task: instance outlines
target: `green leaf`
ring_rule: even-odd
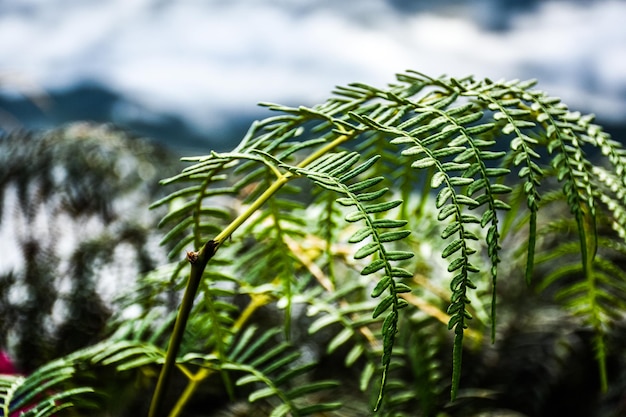
[[[423,153],[425,153],[426,150],[427,149],[420,145],[416,145],[418,146],[413,146],[403,151],[402,150],[402,155],[405,156],[417,156]],[[397,144],[401,143],[396,139],[395,139],[391,142],[395,144]]]
[[[349,327],[345,327],[334,337],[330,341],[327,346],[327,353],[332,353],[338,348],[348,341],[354,334],[354,330]]]
[[[494,129],[495,125],[494,123],[484,123],[486,124],[482,124],[474,126],[468,127],[465,129],[468,135],[473,136],[479,135],[487,132],[493,129]]]
[[[395,285],[395,289],[396,293],[408,293],[412,292],[412,288],[405,284],[400,282],[397,282]]]
[[[380,159],[380,155],[376,155],[351,170],[340,177],[338,179],[339,182],[344,183],[351,179],[352,179],[365,172],[372,166]],[[354,189],[350,191],[355,192]]]
[[[472,148],[468,148],[463,152],[458,155],[454,158],[454,162],[459,163],[464,163],[469,161],[476,157],[476,151]]]
[[[387,211],[397,207],[402,204],[403,200],[394,200],[365,206],[365,211],[368,213],[378,213]]]
[[[445,173],[441,171],[437,171],[433,176],[431,180],[431,187],[434,189],[438,188],[443,182],[446,178],[446,174]]]
[[[363,246],[355,253],[354,258],[357,259],[362,259],[378,251],[380,247],[380,246],[378,242],[370,242]]]
[[[361,275],[369,275],[374,273],[385,267],[386,263],[383,259],[377,259],[373,261],[361,271]]]
[[[337,198],[336,201],[343,206],[350,207],[348,206],[353,206],[357,204],[357,203],[358,202],[351,198]]]
[[[463,247],[465,242],[464,239],[457,239],[452,242],[446,246],[442,253],[442,257],[445,258],[449,257],[451,255],[459,250]]]
[[[323,328],[335,323],[336,323],[342,319],[339,315],[329,314],[324,314],[320,318],[316,320],[310,325],[308,331],[310,335],[316,333]]]
[[[457,213],[457,208],[454,204],[450,204],[443,206],[440,210],[438,216],[438,221],[442,221],[446,219],[450,216]]]
[[[345,216],[345,220],[349,222],[356,222],[366,218],[367,214],[360,211],[355,211],[350,213],[349,213]]]
[[[411,258],[415,256],[412,252],[402,251],[387,251],[386,254],[387,259],[391,261],[397,261],[406,260]]]
[[[384,312],[393,304],[394,300],[396,300],[396,295],[392,294],[386,297],[380,301],[378,305],[376,307],[372,315],[373,318],[377,318],[379,316]],[[386,327],[383,324],[383,333],[385,332],[384,328]],[[385,321],[386,322],[388,321],[387,320],[389,316],[388,315]],[[386,325],[389,326],[389,324]]]
[[[413,277],[413,274],[405,269],[397,267],[392,267],[391,270],[391,276],[395,278],[409,278]]]
[[[387,275],[381,279],[376,285],[372,291],[371,293],[371,297],[376,298],[380,296],[390,285],[393,279],[389,276]]]
[[[424,158],[414,161],[411,165],[411,167],[417,169],[424,169],[432,166],[436,164],[436,160],[430,157],[422,157]],[[402,154],[405,156],[407,156],[406,152],[405,150]]]
[[[402,230],[398,231],[394,231],[382,233],[379,236],[379,241],[382,242],[390,242],[397,241],[403,239],[411,234],[411,231],[407,230]]]
[[[397,316],[398,318],[397,312],[391,311],[386,317],[383,323],[382,328],[382,333],[385,339],[389,340],[389,338],[394,336],[397,330]],[[393,296],[388,296],[391,297]],[[385,362],[387,361],[382,361]]]
[[[383,188],[373,192],[358,194],[357,196],[357,200],[361,202],[368,201],[372,201],[378,199],[388,191],[388,188]]]
[[[452,171],[461,171],[465,170],[470,167],[470,164],[466,163],[446,162],[442,164],[442,169],[447,172]]]
[[[362,241],[366,238],[372,235],[373,231],[372,229],[366,227],[361,229],[360,229],[353,234],[349,239],[348,242],[351,243],[358,243]],[[355,259],[360,259],[364,257],[364,256],[357,257],[355,254]],[[366,256],[370,255],[369,254],[369,253],[365,255]]]
[[[350,350],[346,356],[344,361],[345,365],[345,366],[350,367],[362,356],[365,351],[364,345],[356,343]]]
[[[466,196],[462,194],[457,194],[456,196],[456,200],[458,204],[463,204],[471,207],[475,207],[479,205],[479,203],[475,200],[470,197]]]
[[[248,396],[248,401],[252,403],[260,399],[265,398],[272,396],[276,394],[275,389],[271,387],[267,387],[256,391],[252,393]]]
[[[383,219],[377,219],[373,220],[372,225],[376,228],[394,228],[401,227],[405,226],[408,222],[405,220]]]
[[[448,267],[448,272],[452,272],[466,265],[466,261],[467,261],[465,257],[458,257],[451,261]]]
[[[433,151],[432,156],[435,158],[440,160],[446,157],[454,155],[459,153],[465,150],[467,148],[463,147],[458,147],[449,146]]]
[[[274,409],[270,415],[270,417],[284,417],[288,415],[288,413],[292,411],[291,406],[291,405],[287,403],[283,403],[278,406],[278,407],[274,408]]]
[[[451,188],[445,187],[440,190],[437,195],[436,200],[436,206],[437,208],[441,208],[453,194],[453,192]]]
[[[352,184],[348,186],[348,190],[352,193],[358,193],[368,188],[370,188],[384,180],[384,177],[375,177],[373,178],[364,179],[364,180],[357,183]]]
[[[441,238],[443,239],[447,239],[448,238],[459,231],[461,226],[462,225],[458,222],[453,222],[446,227],[441,234]]]
[[[454,177],[450,177],[449,180],[450,185],[455,186],[465,186],[470,184],[474,182],[474,178]]]
[[[248,384],[257,382],[261,382],[263,381],[262,377],[259,376],[254,374],[249,374],[251,375],[246,375],[238,379],[235,383],[238,386],[242,386]]]
[[[359,382],[359,388],[362,392],[366,390],[369,385],[370,382],[372,377],[375,370],[375,365],[371,362],[367,362],[361,374],[361,376]]]

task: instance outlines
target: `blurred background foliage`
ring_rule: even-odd
[[[176,168],[176,158],[162,148],[109,125],[77,123],[41,133],[18,131],[4,135],[0,140],[0,231],[2,238],[2,255],[0,282],[0,346],[10,351],[20,370],[28,373],[50,360],[100,340],[105,336],[104,330],[113,308],[113,300],[141,274],[154,269],[162,257],[155,231],[158,214],[144,208],[164,191],[158,184],[160,177]]]

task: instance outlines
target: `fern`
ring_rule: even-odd
[[[294,287],[303,268],[298,259],[289,248],[290,242],[301,239],[304,234],[303,230],[305,225],[302,215],[302,203],[292,199],[288,199],[282,196],[289,195],[293,196],[299,194],[300,188],[285,185],[278,196],[267,203],[267,210],[253,220],[243,230],[244,236],[255,236],[256,243],[248,244],[250,247],[242,256],[239,266],[239,274],[246,277],[246,281],[254,286],[266,282],[269,277],[273,277],[272,281],[280,284],[286,301],[285,316],[285,334],[289,337],[291,325],[292,296]]]
[[[345,196],[337,200],[343,206],[354,208],[354,210],[346,215],[345,220],[352,223],[361,221],[365,224],[348,239],[350,243],[361,243],[368,240],[353,256],[358,260],[375,254],[376,258],[362,269],[361,275],[369,275],[382,270],[384,275],[372,291],[372,297],[377,298],[389,289],[389,294],[377,305],[372,314],[374,319],[391,309],[382,323],[383,347],[383,384],[386,377],[391,359],[391,354],[398,326],[398,311],[408,304],[399,295],[404,292],[411,291],[409,287],[396,280],[412,276],[407,270],[393,266],[392,262],[410,258],[414,254],[404,251],[391,251],[386,249],[385,243],[398,241],[408,236],[410,232],[406,230],[393,230],[405,225],[406,221],[375,219],[373,215],[384,213],[401,205],[401,200],[377,202],[388,190],[384,188],[371,190],[381,181],[383,177],[376,177],[366,180],[346,183],[365,172],[375,163],[378,158],[372,158],[354,168],[354,164],[358,158],[358,153],[340,153],[331,156],[306,169],[296,169],[295,172],[311,179],[321,187]]]
[[[626,246],[622,240],[617,240],[614,236],[601,233],[596,238],[597,253],[591,265],[591,275],[585,274],[585,266],[577,256],[580,252],[580,243],[562,238],[558,245],[538,258],[537,264],[552,263],[559,266],[550,268],[538,287],[540,291],[552,290],[556,300],[566,307],[575,316],[580,318],[594,330],[593,342],[598,364],[600,379],[603,390],[607,389],[607,372],[606,368],[607,346],[606,340],[610,325],[621,319],[615,311],[620,311],[626,306],[623,301],[626,294],[623,282],[626,275],[623,269],[614,261],[626,255]],[[563,237],[568,235],[573,225],[566,220],[558,223],[554,222],[549,226],[553,231]]]
[[[320,402],[312,404],[303,401],[304,397],[325,390],[331,389],[337,386],[337,382],[331,381],[301,382],[295,387],[289,386],[293,379],[299,378],[313,368],[314,363],[301,363],[285,370],[285,366],[291,364],[299,358],[299,354],[295,352],[289,352],[290,348],[287,343],[280,343],[269,350],[261,353],[257,351],[270,341],[277,334],[273,332],[266,332],[252,343],[255,328],[249,328],[234,345],[230,357],[230,361],[221,366],[225,370],[243,372],[247,374],[236,381],[236,385],[241,387],[250,384],[256,384],[261,386],[249,394],[248,399],[251,403],[264,399],[275,397],[279,399],[279,403],[273,410],[270,415],[276,417],[288,415],[301,416],[311,415],[315,413],[335,410],[341,407],[341,403],[333,402]]]
[[[186,159],[194,164],[164,183],[186,185],[154,205],[173,205],[162,224],[171,228],[164,241],[173,245],[172,257],[193,244],[191,272],[178,323],[185,323],[206,265],[238,230],[254,242],[252,249],[235,240],[248,253],[241,258],[253,287],[279,280],[282,286],[273,297],[283,298],[289,307],[293,302],[293,283],[305,286],[314,275],[325,291],[333,291],[338,284],[330,242],[325,243],[327,277],[313,259],[296,254],[293,242],[310,236],[299,217],[303,206],[283,191],[293,189],[300,193],[306,188],[291,188],[294,180],[309,181],[313,188],[325,190],[298,200],[326,206],[317,224],[329,239],[349,230],[348,244],[357,245],[353,255],[363,277],[377,276],[369,295],[378,300],[372,311],[373,319],[381,319],[382,357],[382,382],[376,407],[383,402],[385,382],[389,374],[402,309],[408,306],[409,293],[415,289],[406,283],[415,273],[407,226],[420,220],[431,191],[435,192],[434,202],[444,244],[440,254],[448,263],[450,296],[448,328],[454,331],[451,395],[454,400],[460,386],[462,355],[473,309],[469,302],[487,290],[490,294],[491,340],[496,336],[497,285],[502,242],[512,220],[503,221],[505,212],[511,211],[509,218],[528,227],[524,275],[527,283],[532,284],[539,232],[537,227],[541,204],[554,181],[561,183],[561,193],[574,219],[581,268],[588,289],[599,275],[595,268],[610,268],[598,255],[598,218],[607,210],[613,230],[624,236],[626,152],[586,116],[568,110],[560,100],[534,88],[535,81],[497,81],[442,77],[435,79],[413,71],[398,75],[398,83],[383,89],[357,83],[336,89],[334,97],[318,106],[293,108],[270,104],[264,105],[281,114],[254,124],[234,151]],[[598,335],[596,346],[601,370],[605,367],[606,347],[601,341],[606,318],[593,312],[591,321]],[[592,165],[586,153],[597,147],[611,166],[605,169]],[[245,204],[233,213],[218,207],[221,199],[240,198]],[[357,329],[344,323],[345,327],[333,341],[333,347],[355,336]],[[595,311],[596,298],[574,297],[586,312]],[[181,341],[181,325],[177,325],[169,350],[175,352]],[[173,364],[173,355],[164,366],[164,376]],[[341,209],[347,225],[335,221]],[[421,201],[416,205],[407,204],[417,196]],[[334,193],[338,206],[329,198]]]
[[[623,320],[626,274],[622,261],[626,254],[626,150],[588,117],[569,110],[560,100],[534,88],[535,81],[498,81],[447,77],[433,78],[413,71],[397,75],[397,83],[383,89],[358,83],[337,88],[333,97],[315,107],[289,107],[264,103],[275,115],[254,123],[234,150],[183,159],[190,165],[161,183],[175,190],[151,205],[168,209],[159,226],[164,229],[163,243],[173,263],[142,276],[134,292],[119,302],[123,309],[112,321],[108,340],[48,363],[27,377],[1,376],[0,401],[4,416],[22,410],[28,415],[49,416],[71,406],[103,408],[100,401],[107,388],[98,384],[101,371],[119,377],[160,371],[149,415],[161,413],[169,378],[175,375],[186,384],[170,413],[178,416],[203,383],[216,385],[232,399],[243,398],[274,416],[299,415],[333,412],[342,405],[326,393],[337,389],[337,381],[311,376],[318,364],[303,360],[296,344],[320,339],[325,346],[319,356],[337,357],[346,368],[358,368],[359,389],[373,389],[373,408],[383,415],[430,415],[443,411],[445,378],[449,378],[451,399],[472,394],[460,390],[463,355],[481,346],[484,328],[489,324],[492,343],[496,338],[498,288],[507,274],[556,299],[572,317],[591,329],[601,388],[607,390],[611,330]],[[77,190],[67,198],[110,223],[106,185],[98,184],[102,191],[91,205],[90,193]],[[88,242],[76,251],[74,272],[82,278],[95,258],[109,260],[101,246]],[[152,268],[150,258],[130,226],[122,231],[142,262],[142,271]],[[503,275],[504,245],[521,247],[520,268]],[[20,185],[16,195],[26,212],[32,192]],[[45,180],[37,177],[42,189],[35,203],[53,200]],[[264,320],[279,310],[285,315],[279,328]],[[441,321],[453,332],[450,341],[434,327]],[[103,158],[96,171],[109,174],[112,158]],[[526,326],[517,316],[508,319],[513,329]],[[452,361],[447,366],[441,351],[452,349]],[[525,238],[510,243],[511,230]],[[571,216],[553,216],[564,207]]]
[[[93,375],[96,370],[108,366],[113,366],[119,371],[126,371],[158,362],[163,358],[163,352],[145,345],[131,342],[104,342],[50,362],[26,377],[18,376],[2,375],[0,379],[0,402],[3,416],[17,415],[42,417],[56,415],[62,410],[71,407],[77,407],[85,411],[100,408],[105,391]]]

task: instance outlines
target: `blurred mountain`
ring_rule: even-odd
[[[180,153],[187,151],[202,152],[202,150],[227,150],[240,139],[255,118],[255,114],[233,114],[221,129],[208,132],[198,132],[180,114],[163,112],[159,113],[151,111],[140,104],[131,102],[126,98],[104,87],[93,84],[82,84],[70,89],[52,92],[41,100],[31,97],[14,97],[0,96],[0,131],[5,130],[9,131],[17,129],[38,130],[45,130],[72,122],[85,121],[100,123],[113,123],[138,135],[148,137]]]

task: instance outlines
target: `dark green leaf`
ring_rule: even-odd
[[[393,267],[392,269],[391,267],[391,276],[395,278],[409,278],[413,277],[413,274],[405,269],[397,267]]]
[[[373,261],[361,271],[361,275],[368,275],[376,272],[385,267],[386,264],[384,260],[380,259],[378,259]]]
[[[446,187],[440,190],[437,195],[436,200],[436,206],[437,208],[441,208],[453,194],[452,188]]]
[[[392,278],[389,276],[385,276],[379,281],[373,290],[372,289],[371,297],[376,298],[379,296],[388,288],[392,281]]]
[[[367,227],[360,229],[353,234],[349,239],[349,243],[358,243],[362,241],[366,238],[372,235],[372,229],[371,229]],[[361,259],[360,258],[355,255],[356,260],[357,259]]]
[[[396,298],[396,296],[392,294],[386,297],[379,302],[374,311],[372,316],[373,318],[377,318],[379,316],[389,308],[393,303]]]
[[[375,219],[372,223],[374,227],[379,228],[392,228],[401,227],[405,226],[408,222],[405,220],[383,219]]]
[[[384,212],[392,209],[402,204],[402,200],[393,200],[365,206],[365,211],[368,213],[375,213]]]
[[[382,233],[379,236],[380,243],[381,242],[391,242],[403,239],[411,234],[411,231],[407,230],[401,230],[399,231],[394,231]]]
[[[438,216],[438,220],[442,221],[443,220],[444,220],[453,214],[456,214],[457,210],[456,206],[452,204],[448,204],[440,209]]]
[[[449,257],[451,255],[461,249],[464,245],[465,241],[462,239],[457,239],[452,242],[446,246],[442,253],[442,257],[445,258]]]
[[[372,242],[368,243],[362,247],[355,253],[354,258],[357,259],[361,259],[366,257],[374,253],[379,250],[380,246],[378,242]]]
[[[360,175],[369,169],[380,159],[380,155],[376,155],[354,168],[350,170],[350,172],[344,174],[338,178],[338,181],[344,183],[347,181]],[[353,191],[355,190],[350,190]]]
[[[413,253],[404,251],[387,251],[386,255],[388,260],[393,261],[397,261],[406,260],[411,258],[415,255]]]
[[[359,194],[356,196],[358,201],[371,201],[379,198],[385,194],[388,190],[388,188],[383,188],[376,191],[365,193]]]
[[[364,180],[357,183],[352,184],[348,186],[348,190],[353,193],[357,193],[373,186],[384,180],[384,177],[375,177],[373,178],[369,178]]]

